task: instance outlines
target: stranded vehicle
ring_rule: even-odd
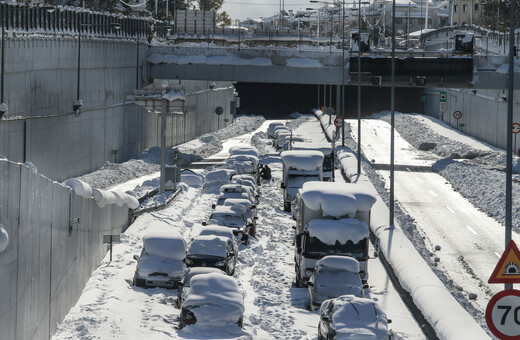
[[[334,171],[335,167],[334,150],[330,144],[326,143],[313,143],[297,142],[293,142],[291,148],[293,150],[316,150],[320,151],[324,154],[323,167],[322,165],[323,177],[323,181],[334,181]]]
[[[295,260],[296,282],[297,286],[305,286],[313,272],[316,261],[328,255],[353,256],[359,263],[359,274],[363,283],[367,283],[368,277],[367,267],[369,255],[369,235],[370,211],[376,199],[370,188],[361,183],[313,182],[306,182],[298,193],[298,205],[296,217],[295,236]]]
[[[310,181],[322,181],[322,166],[324,157],[322,152],[313,150],[289,150],[281,152],[281,157],[283,164],[283,177],[281,187],[283,189],[284,207],[284,211],[291,211],[291,204],[303,184]]]

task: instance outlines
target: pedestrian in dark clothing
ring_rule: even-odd
[[[262,169],[260,173],[261,178],[267,180],[271,180],[272,176],[271,174],[271,170],[268,165],[265,165]]]

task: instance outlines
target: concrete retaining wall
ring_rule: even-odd
[[[439,118],[454,128],[460,129],[466,134],[473,136],[494,146],[506,149],[507,134],[512,132],[511,127],[507,127],[507,90],[478,90],[438,89],[429,89],[427,97],[426,113]],[[519,91],[515,91],[513,113],[513,122],[520,122],[520,95]],[[446,113],[439,114],[439,91],[447,91]],[[459,110],[462,114],[462,118],[458,120],[454,118],[453,113]],[[516,154],[520,144],[519,140],[517,146],[513,145]],[[461,128],[460,124],[465,124]]]
[[[96,170],[106,162],[123,162],[146,148],[159,145],[159,116],[148,112],[127,100],[127,96],[136,88],[136,72],[138,72],[138,86],[142,88],[147,82],[148,74],[147,67],[148,47],[143,37],[140,43],[138,58],[136,39],[112,38],[103,38],[85,35],[81,36],[80,98],[83,102],[80,115],[72,114],[72,105],[76,99],[78,35],[33,37],[10,32],[6,41],[5,72],[5,100],[9,109],[0,121],[0,154],[13,161],[23,162],[30,161],[38,167],[40,173],[53,179],[60,181]],[[170,117],[167,133],[169,137],[167,146],[173,146],[205,133],[216,130],[220,125],[214,112],[215,106],[223,106],[225,114],[221,116],[220,127],[227,125],[223,119],[232,120],[228,110],[234,91],[231,83],[217,83],[212,91],[207,81],[182,81],[186,88],[186,116]]]
[[[86,199],[78,196],[68,188],[54,182],[40,175],[32,173],[29,168],[19,163],[0,161],[0,220],[9,234],[9,243],[7,248],[0,256],[0,340],[32,340],[49,339],[55,332],[57,326],[76,302],[92,272],[100,263],[108,249],[102,242],[104,234],[118,234],[128,225],[128,206],[119,207],[115,204],[99,208],[93,199]],[[79,219],[79,223],[70,223]]]

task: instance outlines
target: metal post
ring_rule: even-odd
[[[331,53],[332,43],[332,11],[328,11],[330,12],[330,24],[329,28],[330,32],[329,51],[329,53]]]
[[[166,155],[166,121],[167,99],[163,99],[162,103],[161,122],[161,152],[160,185],[160,192],[162,195],[165,191],[165,177]]]
[[[395,204],[394,199],[394,137],[395,115],[395,6],[395,0],[392,0],[392,49],[391,72],[391,139],[390,162],[390,193],[389,222],[389,226],[394,226],[394,208]]]
[[[139,43],[140,45],[139,36],[139,31],[137,28],[137,38],[136,36],[137,48],[136,65],[136,89],[139,89],[140,85],[139,87]]]
[[[507,137],[506,180],[506,196],[505,219],[506,223],[505,240],[505,245],[507,248],[507,245],[511,239],[512,233],[512,135],[511,131],[513,123],[514,84],[514,66],[515,44],[514,36],[515,28],[515,8],[516,1],[511,1],[510,16],[509,56],[508,85],[507,119],[507,123],[506,127]],[[510,283],[505,285],[505,289],[512,289],[514,284]]]
[[[358,87],[357,100],[358,98],[358,110],[357,114],[358,126],[358,147],[357,154],[358,152],[357,163],[357,171],[358,175],[361,174],[361,84],[360,80],[361,74],[361,19],[361,0],[359,0],[358,9],[358,34],[359,38],[358,47],[358,71],[357,73],[358,79],[357,83]]]
[[[81,24],[82,23],[78,22],[78,49],[77,68],[77,93],[76,100],[79,101],[80,99],[80,71],[81,51]]]
[[[2,14],[1,12],[2,27],[1,50],[2,48],[1,55],[1,87],[0,104],[4,103],[4,87],[5,65],[5,8],[6,4],[1,4]]]
[[[343,124],[341,125],[342,145],[344,148],[345,144],[345,131],[344,127],[345,123],[344,124],[345,114],[345,33],[344,29],[345,25],[345,0],[343,0],[342,7],[342,96],[341,94],[342,99],[342,103],[341,107],[342,111],[341,116],[343,120]]]

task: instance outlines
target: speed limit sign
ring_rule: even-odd
[[[518,339],[520,336],[520,290],[509,289],[500,292],[493,296],[489,302],[486,309],[486,322],[491,332],[500,339]]]
[[[334,119],[334,125],[339,128],[340,127],[344,126],[343,125],[343,118],[339,117],[338,117]]]

